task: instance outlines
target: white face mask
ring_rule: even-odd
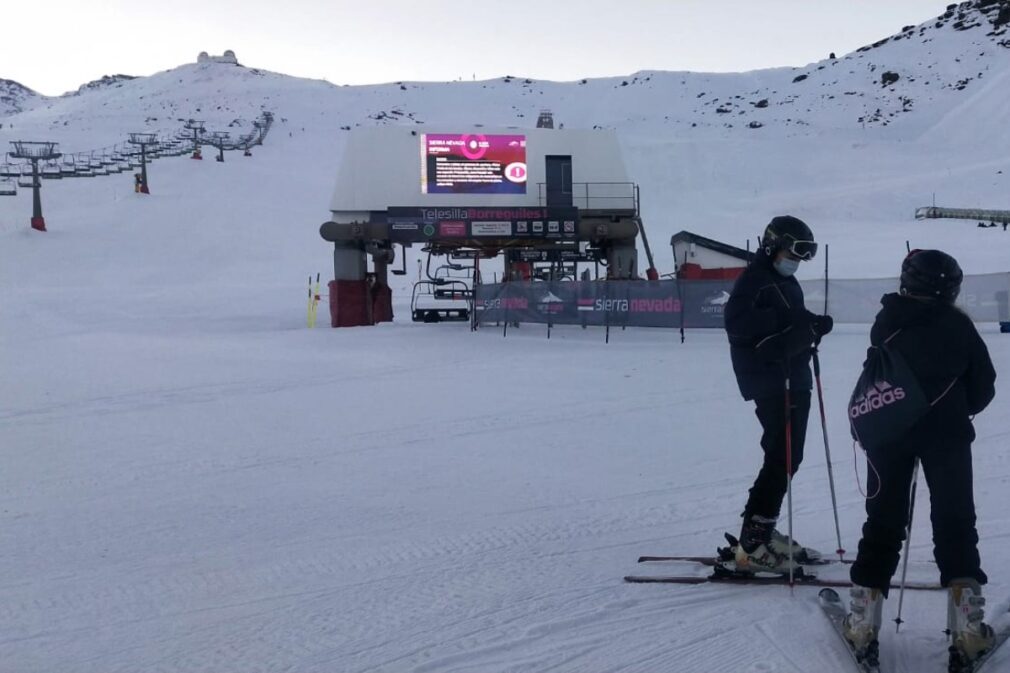
[[[787,277],[794,275],[798,268],[801,261],[787,257],[775,260],[773,265],[776,271],[782,276]]]

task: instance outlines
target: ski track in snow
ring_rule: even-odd
[[[391,427],[316,436],[311,423],[282,445],[228,445],[228,428],[200,425],[211,436],[192,449],[165,438],[161,451],[143,452],[129,442],[145,418],[164,413],[172,424],[222,414],[244,419],[294,398],[331,399],[350,379],[318,376],[170,389],[154,405],[143,391],[53,405],[53,410],[7,415],[0,422],[10,436],[41,436],[38,413],[50,413],[57,424],[97,426],[116,446],[94,446],[103,461],[83,464],[77,488],[64,481],[17,485],[5,477],[4,509],[23,510],[6,525],[2,543],[39,566],[27,576],[3,560],[0,654],[23,669],[211,671],[239,662],[243,670],[463,671],[484,670],[757,671],[847,670],[829,630],[817,628],[819,614],[811,588],[771,588],[630,586],[620,582],[640,553],[706,552],[738,524],[737,511],[758,459],[751,406],[726,395],[733,382],[711,377],[700,389],[663,390],[670,371],[726,365],[722,335],[693,333],[682,347],[652,333],[623,335],[624,342],[604,346],[591,335],[561,330],[552,342],[530,333],[503,340],[497,334],[427,326],[411,331],[415,348],[401,367],[382,364],[351,378],[354,384],[412,399],[431,384],[430,373],[454,368],[447,380],[466,380],[487,362],[441,348],[444,341],[533,358],[497,390],[435,407],[436,413],[393,420]],[[884,661],[895,671],[931,670],[926,652],[943,652],[941,595],[909,593],[905,605],[907,624],[900,638],[884,634]],[[808,436],[807,461],[796,482],[797,535],[826,550],[834,545],[817,417]],[[976,454],[984,558],[993,566],[997,556],[984,547],[1010,534],[994,505],[1010,472],[1004,454],[986,448],[1006,427],[990,416],[981,422]],[[638,369],[636,386],[624,390],[585,383],[615,378],[613,372],[558,377],[551,385],[529,388],[520,372],[534,372],[547,358],[577,372],[587,350],[625,363],[613,371],[630,371],[646,352],[663,357],[666,367]],[[837,408],[865,342],[865,328],[841,328],[823,355],[830,408]],[[831,423],[843,526],[850,549],[862,518],[848,446],[838,422]],[[912,578],[930,580],[927,501],[924,489],[914,534]],[[1009,364],[1007,342],[988,335],[998,366]],[[61,492],[73,501],[46,513],[43,497]],[[729,407],[715,428],[708,415],[714,404]],[[319,412],[304,406],[293,419],[296,426]],[[736,445],[706,441],[709,434],[740,438]],[[118,496],[93,486],[108,479]],[[1007,587],[994,572],[993,592]],[[495,413],[473,413],[490,403]]]

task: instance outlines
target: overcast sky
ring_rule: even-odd
[[[201,50],[217,55],[230,48],[244,65],[341,84],[356,84],[411,80],[442,81],[511,75],[556,80],[622,75],[641,70],[741,71],[778,66],[802,66],[836,52],[838,56],[941,14],[948,2],[927,0],[514,0],[505,3],[473,0],[163,0],[5,0],[1,13],[4,29],[0,38],[0,78],[13,79],[46,95],[57,95],[106,74],[148,75],[194,61]]]

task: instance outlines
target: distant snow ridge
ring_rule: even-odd
[[[233,50],[218,56],[201,51],[196,62],[133,80],[124,75],[106,76],[77,90],[81,94],[49,99],[12,82],[0,87],[0,148],[12,132],[76,143],[85,133],[92,145],[109,146],[122,141],[121,132],[126,127],[156,131],[168,120],[202,119],[210,126],[230,127],[235,119],[250,118],[264,110],[273,110],[290,135],[322,124],[333,131],[380,125],[467,124],[532,126],[541,110],[549,107],[568,128],[601,128],[640,133],[670,133],[686,137],[751,135],[759,137],[816,135],[825,131],[863,132],[872,127],[888,127],[887,134],[917,139],[943,125],[947,132],[966,136],[981,115],[988,119],[1005,114],[1005,89],[1010,79],[1010,0],[975,0],[949,6],[941,15],[839,57],[834,55],[802,67],[769,69],[740,73],[708,73],[644,71],[620,77],[554,82],[511,76],[476,82],[399,82],[367,86],[341,86],[241,66]]]
[[[34,91],[15,81],[0,78],[0,117],[8,116],[19,113],[27,107],[26,103],[39,98],[39,94]]]
[[[916,26],[908,25],[896,34],[860,48],[840,59],[833,57],[794,72],[788,94],[776,96],[778,92],[756,91],[754,95],[771,93],[772,105],[788,104],[807,113],[863,109],[855,121],[860,124],[887,126],[902,114],[933,106],[944,91],[963,91],[978,80],[1000,74],[1010,56],[1010,0],[973,0],[948,5],[942,15]],[[716,99],[719,114],[737,113],[740,108],[736,102]],[[785,122],[804,124],[803,115],[797,115]]]
[[[111,75],[107,75],[80,86],[77,91],[67,95],[78,95],[90,91],[94,91],[117,86],[121,86],[125,82],[137,79],[135,76],[121,74]]]

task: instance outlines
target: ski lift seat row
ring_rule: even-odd
[[[17,187],[14,181],[10,179],[0,179],[0,196],[17,196]]]

